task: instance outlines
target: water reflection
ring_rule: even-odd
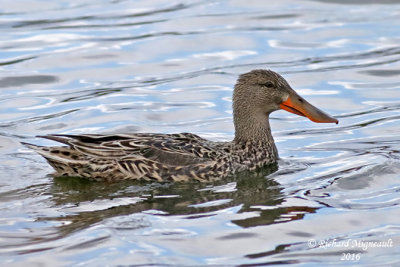
[[[26,85],[35,84],[53,83],[59,80],[57,78],[56,76],[46,75],[32,75],[30,76],[23,76],[9,77],[5,77],[0,79],[0,87],[17,87]]]
[[[292,221],[302,219],[307,214],[314,213],[318,208],[299,205],[281,204],[286,201],[285,196],[282,192],[282,186],[273,179],[265,178],[270,173],[276,171],[277,166],[272,166],[252,173],[243,173],[236,177],[232,177],[225,180],[206,185],[199,183],[151,184],[128,182],[110,184],[90,182],[79,178],[56,178],[51,186],[39,185],[8,193],[1,198],[10,200],[18,196],[39,194],[46,196],[46,202],[51,202],[52,212],[57,216],[48,216],[38,215],[34,222],[26,222],[32,225],[37,225],[35,231],[29,235],[22,233],[12,233],[15,237],[12,242],[0,249],[11,249],[22,242],[24,246],[19,245],[16,251],[20,255],[34,253],[53,249],[62,246],[64,251],[95,247],[109,241],[112,236],[103,234],[99,236],[70,244],[62,241],[70,237],[97,225],[118,231],[135,231],[142,229],[144,236],[171,236],[183,238],[197,233],[179,228],[160,229],[156,231],[152,222],[143,215],[159,216],[169,218],[177,217],[182,221],[193,221],[218,216],[219,213],[232,208],[236,210],[235,214],[232,218],[231,223],[242,228],[248,228]],[[245,238],[252,238],[252,233],[223,234],[218,240],[239,240]],[[1,233],[2,238],[10,240],[11,236]],[[253,258],[259,257],[255,254],[248,257]]]
[[[383,0],[378,2],[371,0],[351,0],[347,1],[333,0],[312,0],[310,1],[315,1],[323,3],[332,3],[344,5],[361,5],[380,4],[400,4],[400,1],[398,0]]]
[[[294,211],[288,209],[275,207],[284,200],[280,185],[272,179],[264,178],[270,173],[276,170],[278,166],[272,166],[263,169],[256,173],[244,173],[236,177],[214,183],[206,186],[200,183],[162,184],[143,184],[133,185],[129,183],[108,184],[88,182],[78,178],[56,178],[51,192],[52,196],[51,200],[58,206],[68,207],[64,210],[79,214],[77,215],[69,215],[58,218],[41,218],[41,220],[66,220],[72,222],[62,227],[70,228],[74,231],[76,226],[82,224],[87,226],[110,217],[132,214],[150,210],[157,211],[165,215],[186,215],[195,214],[194,218],[198,216],[213,216],[213,212],[231,207],[240,207],[236,213],[254,212],[260,211],[258,216],[232,222],[236,224],[245,227],[274,223],[281,215]],[[124,201],[129,202],[124,206]]]

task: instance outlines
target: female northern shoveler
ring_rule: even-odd
[[[174,181],[186,181],[190,180],[207,181],[215,180],[245,170],[252,170],[276,162],[278,155],[270,129],[269,114],[274,111],[282,109],[298,115],[308,117],[311,121],[325,123],[338,123],[338,120],[319,110],[297,94],[282,76],[270,70],[253,70],[240,76],[235,86],[233,94],[233,115],[235,130],[235,139],[230,142],[213,142],[190,133],[170,134],[137,133],[129,134],[103,135],[94,134],[76,135],[49,135],[41,137],[60,142],[69,146],[45,147],[24,143],[28,147],[34,150],[47,159],[56,171],[55,176],[79,176],[95,180],[112,181],[128,179],[137,180]]]

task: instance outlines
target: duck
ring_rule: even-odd
[[[266,69],[256,69],[240,75],[234,87],[232,100],[233,118],[235,133],[233,140],[228,142],[222,142],[210,141],[192,133],[181,133],[171,134],[149,133],[93,134],[59,134],[47,135],[38,137],[52,140],[65,145],[52,147],[35,145],[30,143],[22,143],[27,147],[32,149],[45,158],[55,171],[54,176],[66,176],[87,178],[91,180],[112,182],[124,180],[135,180],[165,182],[176,182],[195,181],[204,182],[215,181],[243,171],[251,171],[276,163],[278,159],[278,152],[271,131],[269,117],[272,112],[279,110],[284,110],[297,115],[305,117],[316,123],[338,123],[337,119],[329,115],[311,104],[293,90],[287,81],[279,73]]]

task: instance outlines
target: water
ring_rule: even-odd
[[[305,266],[348,265],[400,265],[400,196],[400,112],[400,1],[260,1],[79,1],[56,1],[21,0],[0,2],[0,205],[0,261],[3,266],[62,266],[77,265],[98,266],[135,265],[146,266],[237,265],[296,264]],[[272,114],[271,123],[281,158],[278,169],[269,169],[213,184],[151,184],[126,182],[113,184],[85,182],[79,179],[51,178],[52,170],[42,158],[20,145],[20,140],[50,146],[50,141],[36,139],[35,135],[54,133],[141,132],[192,132],[213,140],[230,140],[233,136],[231,93],[237,75],[255,68],[270,68],[284,75],[298,92],[315,105],[340,119],[340,125],[316,124],[282,111]]]

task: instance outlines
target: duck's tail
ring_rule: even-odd
[[[63,176],[74,176],[78,173],[74,170],[74,166],[81,165],[85,163],[84,159],[81,154],[67,146],[50,147],[40,146],[24,142],[20,142],[25,146],[33,150],[45,158],[49,163],[56,171],[56,175]]]

